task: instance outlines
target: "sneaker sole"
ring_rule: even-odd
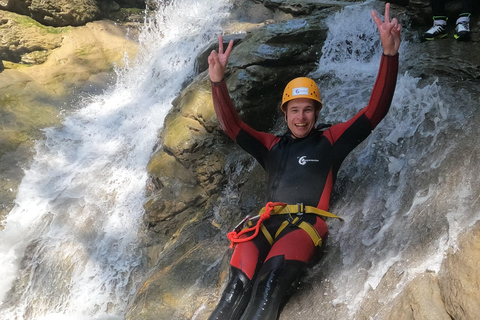
[[[438,39],[442,39],[448,36],[446,35],[448,34],[444,34],[442,35],[431,37],[425,37],[424,39],[429,41]]]
[[[470,36],[469,34],[467,35],[462,35],[454,34],[454,38],[459,41],[468,41],[470,40]]]

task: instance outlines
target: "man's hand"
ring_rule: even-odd
[[[384,22],[379,18],[375,11],[372,10],[371,14],[378,28],[383,48],[383,53],[386,55],[395,56],[398,52],[401,40],[400,32],[401,30],[401,26],[395,17],[390,22],[390,5],[388,2],[385,6]]]
[[[219,82],[223,79],[225,70],[227,65],[229,56],[233,48],[233,40],[230,40],[229,44],[225,52],[223,52],[223,38],[220,34],[219,39],[219,45],[218,54],[214,49],[210,54],[208,58],[209,68],[209,75],[212,82]]]

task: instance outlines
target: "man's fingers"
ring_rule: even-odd
[[[391,22],[394,26],[395,27],[397,27],[399,24],[397,18],[393,18]]]
[[[226,56],[228,57],[233,48],[233,40],[230,40],[229,44],[225,53]]]
[[[373,20],[377,26],[378,27],[380,22],[376,12],[374,11],[376,10],[372,10],[370,13],[372,16]]]
[[[389,21],[390,23],[390,3],[386,3],[385,8],[384,21],[388,23]]]
[[[215,63],[217,59],[218,61],[218,53],[214,50],[212,50],[212,51],[208,57],[207,60],[209,64],[213,66]]]
[[[223,54],[223,36],[221,35],[220,34],[218,38],[219,40],[219,54]]]
[[[380,26],[382,22],[374,10],[372,10],[371,13],[373,19],[377,26],[378,27]]]

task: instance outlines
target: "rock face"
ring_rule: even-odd
[[[23,15],[30,16],[37,21],[45,25],[58,27],[70,25],[75,26],[83,25],[86,23],[100,18],[101,12],[95,0],[77,0],[69,1],[47,0],[48,1],[30,0],[25,1],[19,0],[4,0],[0,7],[1,10],[6,10],[18,13]]]
[[[148,252],[150,271],[138,293],[132,299],[126,315],[126,319],[206,319],[214,307],[228,276],[229,251],[225,235],[245,214],[253,212],[264,204],[262,194],[265,184],[265,173],[221,132],[213,110],[205,61],[208,54],[215,46],[213,42],[211,47],[198,57],[197,68],[200,74],[177,98],[160,135],[160,148],[151,159],[148,169],[151,176],[145,219],[148,228],[144,236],[144,242]],[[325,18],[340,8],[327,3],[299,1],[261,1],[263,8],[256,7],[258,3],[236,1],[236,8],[243,9],[242,13],[234,12],[233,16],[242,17],[242,21],[247,21],[245,13],[252,8],[256,9],[250,21],[255,25],[245,37],[233,36],[235,47],[230,59],[226,78],[231,96],[243,120],[255,129],[279,133],[283,126],[275,122],[279,115],[278,102],[284,83],[297,76],[304,75],[313,70],[319,58],[327,30]],[[475,319],[480,300],[477,296],[479,273],[472,268],[478,254],[478,225],[461,241],[458,251],[450,253],[444,261],[440,273],[425,272],[407,283],[387,308],[381,306],[382,296],[397,286],[400,276],[392,270],[387,272],[375,292],[369,293],[354,319]],[[317,271],[310,276],[311,284],[304,286],[284,309],[279,319],[292,319],[300,315],[308,319],[348,319],[348,306],[333,306],[327,302],[328,312],[320,312],[312,301],[319,301],[326,292],[314,278],[323,278],[323,274]],[[396,12],[416,13],[414,20],[401,22],[414,25],[430,19],[427,2],[418,2],[407,8],[395,7]],[[415,61],[405,61],[405,69],[422,78],[422,70],[414,68]],[[259,17],[267,18],[268,24],[258,22]],[[475,70],[468,78],[475,79],[479,74]],[[226,30],[236,30],[236,26],[226,26]],[[441,75],[444,70],[439,68],[434,75]],[[231,38],[226,36],[225,43]]]
[[[61,28],[45,27],[28,17],[5,11],[0,11],[0,29],[1,33],[0,37],[0,54],[4,60],[16,63],[33,64],[40,64],[46,61],[50,52],[61,45],[62,41],[62,33],[68,32],[69,28]]]
[[[100,19],[107,16],[112,12],[117,11],[122,7],[133,8],[139,8],[144,9],[146,6],[144,0],[121,0],[117,1],[107,0],[18,0],[2,0],[0,3],[0,10],[11,11],[23,15],[28,16],[40,23],[46,26],[62,27],[65,26],[80,26],[92,21]]]

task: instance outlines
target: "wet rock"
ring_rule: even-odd
[[[344,2],[332,2],[312,1],[292,0],[294,1],[274,0],[259,0],[265,7],[273,9],[282,11],[294,15],[292,16],[305,15],[310,15],[313,11],[317,11],[322,9],[345,5],[348,0]],[[359,0],[350,0],[354,2]]]
[[[0,55],[6,60],[17,63],[34,64],[39,64],[45,62],[52,50],[61,46],[63,34],[69,31],[67,28],[56,28],[43,26],[31,18],[14,13],[4,11],[0,11]]]
[[[46,26],[60,27],[67,26],[80,26],[93,21],[105,18],[120,17],[116,14],[123,8],[135,8],[143,10],[146,8],[145,0],[72,0],[30,0],[26,1],[22,0],[2,0],[0,3],[0,10],[13,12],[30,17],[40,23]],[[124,16],[129,14],[122,13],[120,16]]]
[[[189,236],[181,235],[175,243],[171,244],[159,258],[154,272],[150,273],[143,285],[139,290],[126,314],[126,319],[185,319],[207,319],[201,311],[199,316],[198,311],[215,302],[218,292],[211,290],[213,284],[218,284],[222,279],[227,277],[226,273],[221,271],[227,263],[226,259],[219,258],[219,252],[225,252],[225,245],[213,244],[210,239],[202,240],[204,236],[211,237],[217,232],[213,226],[199,224],[194,222],[192,227],[193,231]],[[208,293],[198,295],[199,291]]]
[[[480,272],[478,266],[478,262],[480,258],[480,223],[476,223],[473,229],[469,232],[463,235],[459,241],[458,250],[451,249],[443,263],[442,268],[439,274],[439,283],[442,299],[445,304],[445,308],[452,319],[476,319],[480,313]]]
[[[101,13],[96,1],[92,0],[31,0],[27,1],[19,0],[7,0],[0,4],[0,9],[17,13],[31,17],[35,20],[47,26],[53,26],[57,27],[66,26],[79,26],[98,19],[101,17]]]
[[[432,320],[450,320],[451,318],[445,309],[445,307],[440,293],[440,289],[438,285],[438,281],[435,275],[431,273],[426,273],[417,277],[412,281],[407,286],[396,300],[397,302],[392,308],[388,314],[383,316],[382,319],[399,320],[413,320],[417,319]]]

